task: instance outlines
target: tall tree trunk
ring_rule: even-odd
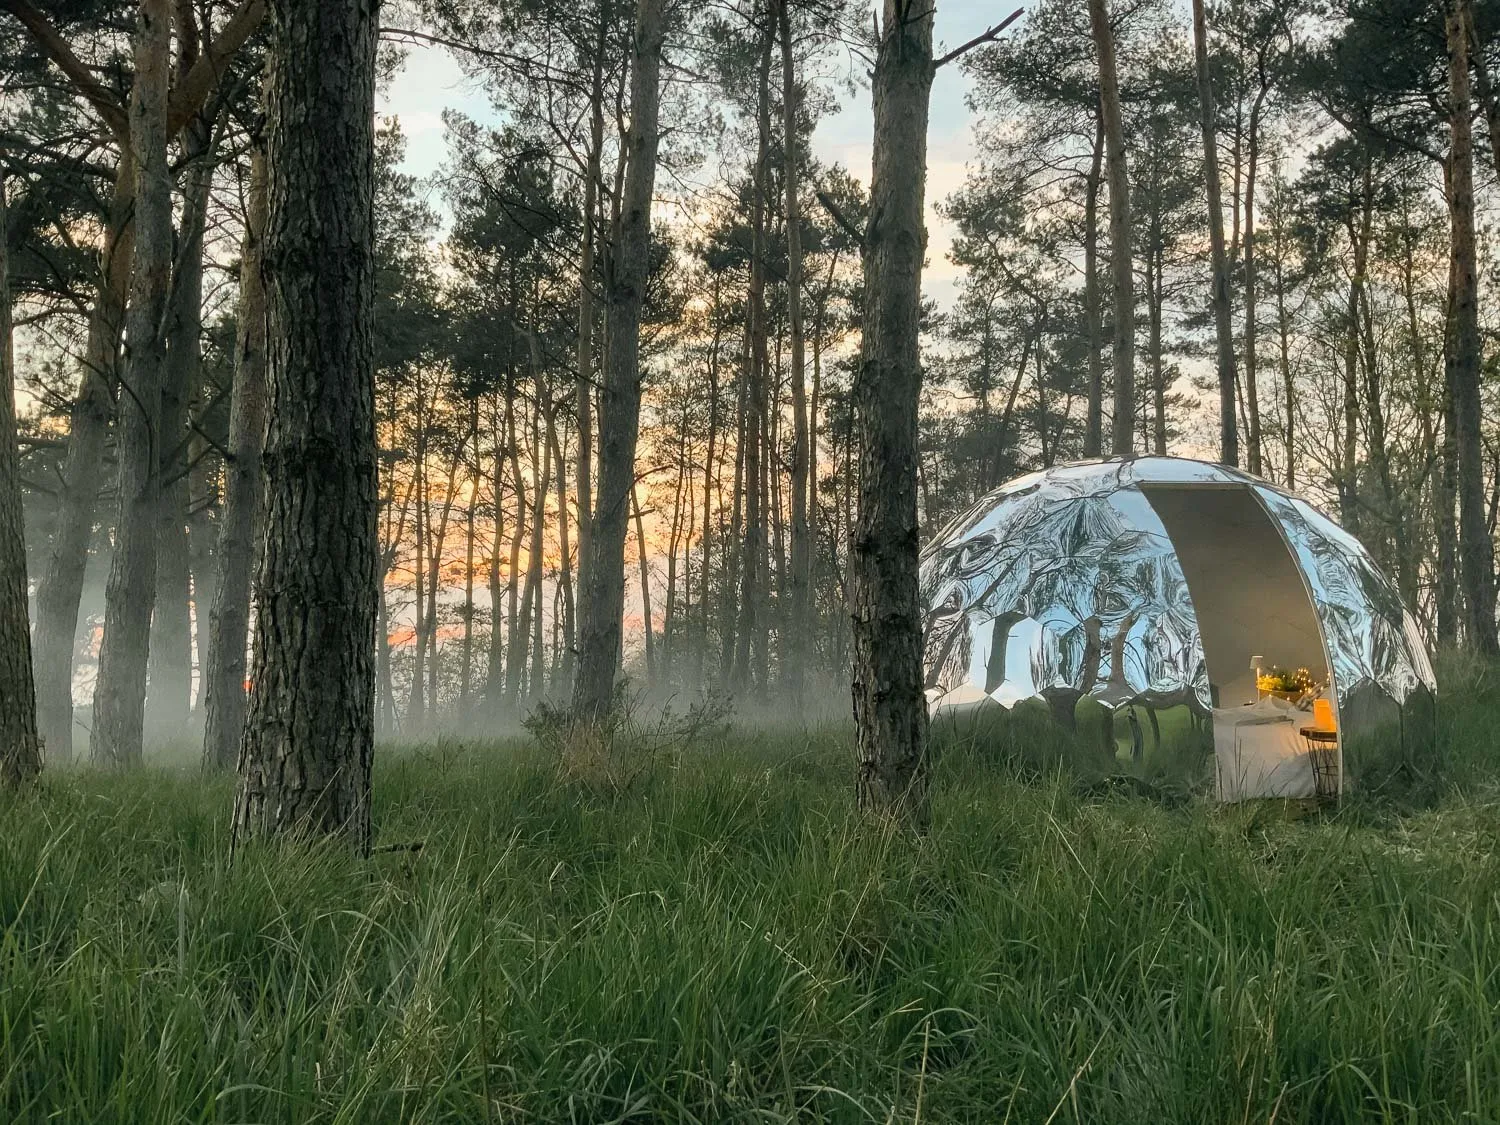
[[[218,533],[216,513],[222,503],[218,493],[221,461],[211,443],[196,428],[189,440],[188,452],[190,461],[188,529],[193,615],[193,651],[199,670],[198,684],[193,706],[195,718],[201,719],[205,701],[207,653],[209,648],[211,611],[217,599],[217,561],[214,554]]]
[[[720,395],[719,362],[722,332],[721,295],[721,273],[714,270],[712,279],[710,314],[712,318],[711,338],[708,359],[709,392],[707,418],[707,436],[702,499],[703,511],[703,530],[701,540],[701,562],[699,570],[699,635],[695,653],[695,687],[702,691],[707,689],[706,661],[709,642],[714,515],[712,505],[717,469],[717,440]]]
[[[582,211],[583,227],[580,261],[579,317],[576,395],[578,442],[576,487],[578,556],[580,576],[591,539],[593,483],[593,441],[592,408],[594,385],[593,343],[595,326],[594,296],[596,249],[595,228],[603,149],[604,109],[603,67],[608,46],[608,17],[601,9],[590,91],[590,142],[586,164]],[[570,637],[567,660],[571,666],[574,645]]]
[[[1148,251],[1147,276],[1149,315],[1149,345],[1151,360],[1153,400],[1153,452],[1158,456],[1167,456],[1167,431],[1166,380],[1163,356],[1162,321],[1165,300],[1163,277],[1163,257],[1159,231],[1153,235],[1152,246]]]
[[[1387,405],[1379,359],[1374,313],[1371,303],[1370,286],[1367,279],[1360,292],[1360,319],[1364,377],[1363,386],[1369,461],[1380,492],[1380,514],[1382,526],[1376,528],[1374,534],[1397,544],[1396,560],[1402,558],[1402,514],[1399,509],[1387,445],[1386,411]],[[1374,169],[1368,162],[1364,171],[1362,197],[1362,220],[1367,274],[1375,206]],[[1393,560],[1389,565],[1396,572],[1399,589],[1406,590],[1401,584],[1402,568]]]
[[[1257,372],[1257,312],[1255,226],[1256,186],[1259,158],[1261,120],[1264,102],[1269,88],[1263,55],[1258,61],[1261,84],[1251,108],[1248,130],[1248,155],[1243,203],[1244,215],[1243,240],[1244,270],[1244,351],[1245,385],[1248,418],[1247,449],[1247,466],[1250,472],[1257,475],[1262,474],[1262,443]]]
[[[520,554],[526,539],[528,524],[528,487],[521,473],[516,425],[516,397],[513,373],[507,384],[507,408],[506,412],[507,442],[516,506],[516,516],[511,544],[507,589],[506,695],[508,705],[513,712],[519,708],[521,683],[525,668],[526,644],[525,620],[519,606],[520,582]]]
[[[414,423],[416,427],[415,451],[413,468],[414,526],[413,576],[414,580],[413,629],[413,662],[406,720],[406,729],[410,735],[420,736],[426,724],[426,666],[428,623],[426,608],[427,542],[430,526],[429,475],[427,471],[427,438],[429,421],[420,368],[416,374]]]
[[[874,133],[870,228],[866,236],[862,346],[854,392],[860,468],[858,514],[850,545],[850,588],[854,649],[852,694],[858,756],[857,790],[861,806],[889,811],[921,827],[928,819],[928,719],[923,688],[922,616],[918,580],[919,528],[917,514],[918,414],[921,386],[919,339],[920,278],[926,243],[923,216],[929,100],[934,71],[932,56],[933,8],[911,12],[902,0],[887,0],[873,77]]]
[[[1445,339],[1443,402],[1443,423],[1439,470],[1434,497],[1434,529],[1437,542],[1436,595],[1437,640],[1440,645],[1456,647],[1459,641],[1460,602],[1457,547],[1458,537],[1457,507],[1458,479],[1457,423],[1455,414],[1454,357],[1454,339],[1452,301],[1454,286],[1450,277]]]
[[[521,619],[529,625],[531,638],[530,654],[531,666],[528,683],[528,695],[533,699],[540,699],[545,692],[544,599],[543,590],[546,510],[550,487],[551,454],[543,436],[542,417],[550,412],[551,406],[544,389],[542,399],[533,418],[532,452],[531,463],[536,485],[526,583],[521,611]],[[534,362],[533,376],[541,386],[540,373]]]
[[[1036,349],[1035,362],[1036,432],[1037,433],[1042,464],[1044,468],[1051,468],[1054,459],[1050,441],[1049,397],[1045,379],[1043,349],[1040,340]]]
[[[835,542],[851,545],[854,537],[856,493],[857,421],[852,415],[844,437],[842,456],[842,471],[839,475],[839,503],[834,538]],[[842,572],[835,575],[838,591],[840,608],[845,612],[836,615],[839,626],[835,634],[834,666],[841,668],[852,665],[853,628],[852,615],[853,604],[851,595],[849,549],[846,545],[846,559]],[[856,405],[851,400],[851,415]]]
[[[392,663],[392,645],[390,639],[389,604],[385,579],[389,572],[383,554],[380,567],[381,577],[377,592],[375,673],[376,683],[376,734],[389,736],[399,729],[398,711],[396,706]]]
[[[1204,156],[1204,174],[1209,224],[1212,278],[1211,297],[1217,340],[1216,364],[1220,403],[1220,461],[1228,465],[1239,465],[1239,449],[1235,390],[1236,374],[1230,303],[1230,263],[1226,249],[1221,202],[1213,86],[1208,64],[1205,0],[1193,0],[1193,24],[1196,75]]]
[[[810,660],[818,662],[817,641],[823,625],[818,605],[817,578],[818,545],[823,516],[819,495],[819,428],[823,403],[822,361],[827,300],[840,255],[836,249],[831,255],[827,280],[818,297],[812,339],[812,372],[808,421],[809,447],[808,502],[810,551],[807,626],[813,632],[813,643],[810,647]],[[837,540],[830,528],[830,539]]]
[[[105,448],[118,380],[119,348],[131,275],[135,235],[136,160],[128,144],[122,148],[100,257],[98,285],[89,318],[79,390],[72,408],[55,524],[37,595],[34,661],[39,733],[51,762],[66,762],[72,759],[74,711],[72,685],[79,612],[101,484],[105,475]]]
[[[646,685],[648,689],[656,685],[657,661],[656,640],[650,586],[650,572],[648,548],[645,536],[643,516],[636,485],[632,484],[630,494],[637,550],[637,558],[642,604]]]
[[[747,440],[747,409],[749,373],[742,368],[740,377],[736,382],[735,426],[735,452],[729,533],[724,544],[724,579],[720,597],[721,683],[731,687],[736,685],[736,664],[739,648],[737,629],[736,595],[739,585],[739,569],[743,554],[745,455]],[[749,363],[749,327],[747,323],[744,339],[743,364]]]
[[[266,160],[263,146],[257,145],[252,155],[245,236],[242,250],[235,364],[231,396],[223,510],[219,530],[216,594],[210,618],[208,654],[202,666],[205,710],[204,768],[233,769],[245,720],[251,581],[257,562],[263,491],[263,449],[267,422],[266,307],[261,262],[266,216]]]
[[[504,663],[505,647],[503,642],[505,617],[503,611],[504,586],[501,581],[500,553],[503,541],[503,520],[496,515],[496,530],[487,567],[486,581],[490,600],[490,636],[486,656],[484,707],[490,718],[496,718],[503,710],[505,691]],[[501,510],[497,499],[497,513]]]
[[[8,281],[8,222],[4,171],[0,169],[0,786],[13,787],[32,779],[41,769],[41,743],[38,735],[29,628],[23,510],[20,483],[14,391],[11,302]]]
[[[341,834],[360,855],[370,848],[370,774],[373,755],[375,627],[378,597],[378,495],[371,312],[374,291],[372,194],[374,87],[378,21],[376,0],[329,0],[314,6],[296,0],[269,0],[272,62],[267,94],[269,193],[264,258],[269,320],[270,418],[266,446],[266,531],[256,587],[258,637],[234,818],[234,838],[291,833]]]
[[[600,413],[599,490],[589,551],[580,583],[579,658],[571,706],[577,720],[598,723],[611,708],[621,640],[624,594],[624,546],[639,424],[640,390],[639,335],[641,309],[648,274],[651,210],[658,149],[659,76],[665,27],[664,0],[639,0],[632,52],[628,162],[621,200],[620,236],[614,244],[609,265],[607,327],[609,343]]]
[[[1103,405],[1102,314],[1099,287],[1098,244],[1098,203],[1103,174],[1105,143],[1104,117],[1101,109],[1096,115],[1092,161],[1085,185],[1084,279],[1084,310],[1087,323],[1088,367],[1088,392],[1083,455],[1087,458],[1101,456],[1103,451]]]
[[[1278,342],[1278,361],[1285,408],[1284,427],[1285,482],[1288,489],[1296,489],[1295,430],[1297,418],[1297,396],[1290,361],[1291,319],[1286,301],[1286,284],[1284,267],[1287,240],[1286,233],[1287,214],[1284,196],[1285,183],[1278,166],[1273,168],[1273,194],[1272,201],[1275,217],[1273,245],[1274,249],[1273,273],[1275,289]]]
[[[1438,466],[1439,446],[1438,432],[1441,395],[1434,396],[1427,349],[1418,310],[1417,277],[1420,238],[1417,225],[1408,221],[1403,223],[1401,285],[1406,310],[1413,373],[1417,384],[1416,400],[1421,432],[1421,456],[1427,466]],[[1404,561],[1403,591],[1408,599],[1407,608],[1421,619],[1420,572],[1427,551],[1420,512],[1406,512],[1404,519],[1404,538],[1396,544]],[[1434,625],[1430,617],[1426,619],[1429,629]]]
[[[548,441],[555,461],[556,499],[558,507],[559,567],[559,595],[561,603],[562,655],[555,675],[557,692],[564,695],[570,690],[576,644],[576,601],[574,592],[569,519],[567,505],[567,478],[565,470],[564,449],[566,434],[559,439],[555,410],[549,413],[547,421]]]
[[[490,428],[493,442],[493,496],[494,530],[486,576],[490,607],[490,640],[486,655],[484,702],[485,711],[491,720],[498,718],[503,710],[505,687],[503,629],[504,622],[500,556],[505,541],[504,533],[503,479],[505,470],[504,439],[497,403],[492,399]]]
[[[671,684],[679,605],[677,593],[678,549],[682,548],[687,603],[691,603],[691,550],[687,545],[691,540],[694,528],[691,499],[690,458],[688,443],[689,418],[685,407],[678,419],[677,470],[673,493],[673,503],[667,554],[661,654],[661,682]],[[687,501],[686,543],[683,534],[685,496]]]
[[[761,375],[755,385],[762,403],[759,413],[760,439],[760,482],[759,489],[761,522],[760,551],[757,557],[759,576],[756,585],[759,600],[756,611],[757,627],[751,635],[751,683],[760,699],[765,700],[769,687],[769,665],[770,635],[778,627],[771,603],[773,591],[785,590],[783,569],[779,561],[782,557],[782,538],[780,532],[778,483],[781,475],[776,471],[776,444],[772,426],[772,402],[776,401],[773,370],[768,356],[762,356]]]
[[[1467,0],[1453,0],[1445,21],[1449,59],[1450,151],[1448,185],[1452,232],[1453,340],[1450,348],[1457,450],[1459,526],[1459,565],[1464,596],[1466,644],[1484,655],[1500,654],[1500,641],[1497,637],[1492,545],[1485,512],[1481,426],[1480,361],[1477,260],[1474,209]]]
[[[377,570],[379,574],[376,630],[376,734],[396,732],[400,726],[399,710],[396,704],[392,660],[393,648],[389,613],[388,578],[397,561],[408,518],[416,504],[416,479],[404,491],[404,498],[397,504],[399,488],[394,474],[390,474],[381,503],[383,520],[380,530]],[[390,401],[389,417],[397,417],[397,391],[393,386],[388,392]]]
[[[814,627],[808,612],[811,578],[812,543],[808,517],[808,494],[810,471],[810,435],[807,402],[802,298],[803,260],[800,225],[800,156],[797,120],[798,103],[789,0],[777,0],[783,77],[783,139],[788,265],[787,281],[793,445],[790,473],[790,552],[788,637],[786,679],[791,704],[799,716],[805,708],[807,645]]]
[[[1364,242],[1356,237],[1351,223],[1351,238],[1354,244],[1355,260],[1350,280],[1346,308],[1346,330],[1343,359],[1341,444],[1337,484],[1340,503],[1340,516],[1343,526],[1353,534],[1359,531],[1358,484],[1358,437],[1359,405],[1357,391],[1360,290],[1364,268]]]
[[[155,737],[171,738],[184,734],[191,709],[192,636],[190,612],[191,586],[191,546],[188,533],[190,499],[188,408],[201,383],[203,236],[213,168],[208,127],[197,120],[184,132],[184,155],[189,162],[184,179],[184,199],[166,322],[166,363],[161,402],[159,457],[161,478],[156,593],[148,672],[150,703],[147,719]],[[179,50],[179,76],[189,54]],[[179,27],[183,26],[182,4],[179,0]]]
[[[767,409],[768,355],[768,318],[765,298],[767,242],[766,219],[769,183],[770,109],[769,78],[775,40],[768,15],[761,42],[757,90],[758,145],[753,188],[748,306],[746,316],[745,386],[746,390],[743,430],[745,523],[741,552],[738,616],[732,685],[743,693],[755,683],[756,653],[767,625],[762,616],[765,571],[766,511],[765,468],[770,456],[764,441],[764,421]]]
[[[1113,34],[1104,0],[1089,0],[1089,11],[1099,70],[1101,113],[1105,133],[1110,194],[1111,263],[1113,288],[1113,352],[1114,406],[1112,455],[1128,456],[1134,453],[1135,414],[1134,405],[1134,282],[1129,182]]]
[[[427,537],[428,549],[426,571],[428,577],[422,619],[425,623],[425,644],[428,655],[427,665],[425,713],[432,722],[439,716],[440,657],[438,642],[438,597],[448,532],[458,491],[459,471],[470,435],[466,432],[460,437],[442,474],[443,496],[435,529],[431,523],[431,501],[429,493],[427,503]],[[419,694],[423,687],[418,676],[413,689]],[[435,406],[441,390],[434,389]],[[424,642],[419,635],[418,645]]]
[[[1339,481],[1344,526],[1353,534],[1359,534],[1363,520],[1359,497],[1358,437],[1361,418],[1359,391],[1359,373],[1362,319],[1372,237],[1373,211],[1373,157],[1367,138],[1360,134],[1363,188],[1357,217],[1351,214],[1347,226],[1353,257],[1347,308],[1347,326],[1343,396],[1342,462]]]
[[[481,461],[479,447],[479,430],[478,399],[470,400],[470,432],[473,443],[470,487],[465,510],[465,552],[463,626],[460,670],[459,713],[460,721],[466,722],[470,713],[473,669],[475,600],[474,595],[474,575],[476,551],[476,523],[478,500],[482,485]]]
[[[141,0],[136,38],[135,69],[130,107],[131,144],[139,165],[136,204],[136,240],[127,321],[128,350],[123,373],[117,442],[119,507],[114,550],[105,594],[105,618],[94,699],[91,756],[97,762],[122,766],[137,765],[141,759],[150,627],[155,593],[158,531],[160,414],[165,357],[162,330],[172,264],[172,183],[167,162],[167,119],[171,6],[167,0]]]
[[[426,619],[429,656],[428,665],[426,713],[431,721],[437,721],[440,711],[440,672],[438,593],[442,578],[443,557],[458,488],[458,470],[462,460],[462,450],[468,439],[466,434],[460,441],[449,462],[444,477],[444,494],[436,529],[429,537],[429,553]]]

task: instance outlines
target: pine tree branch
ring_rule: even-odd
[[[171,93],[168,111],[168,136],[175,136],[202,107],[222,76],[231,59],[263,22],[265,13],[265,0],[244,0]]]
[[[546,61],[513,52],[461,41],[440,35],[408,28],[383,26],[379,29],[380,39],[410,45],[414,44],[440,46],[462,54],[511,67],[529,76],[538,76],[546,81],[583,94],[588,92],[583,82],[567,71],[556,68]]]
[[[817,190],[815,195],[819,202],[839,226],[858,244],[863,246],[865,237],[849,219],[844,214],[828,194],[821,190]]]
[[[113,134],[122,141],[128,134],[128,115],[119,98],[96,78],[88,66],[79,59],[57,28],[36,8],[26,0],[0,0],[0,10],[8,11],[23,25],[43,52],[65,75],[78,93],[93,105]]]
[[[937,69],[960,58],[969,51],[983,44],[995,41],[1001,33],[1023,14],[1023,9],[1018,8],[1001,22],[934,61],[933,67]]]

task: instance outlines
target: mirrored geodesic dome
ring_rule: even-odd
[[[926,608],[927,697],[935,719],[1040,700],[1055,717],[1070,725],[1082,700],[1160,734],[1159,713],[1180,708],[1211,736],[1220,798],[1325,793],[1315,768],[1321,754],[1336,753],[1331,791],[1342,791],[1345,748],[1362,735],[1394,738],[1400,754],[1418,750],[1431,738],[1412,738],[1414,716],[1429,724],[1437,684],[1420,634],[1394,589],[1359,542],[1305,500],[1242,471],[1190,459],[1140,457],[1063,465],[1016,479],[990,493],[943,529],[924,550],[921,575]],[[1313,689],[1270,693],[1264,687],[1280,670],[1301,670]]]

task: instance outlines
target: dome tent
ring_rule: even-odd
[[[1343,791],[1345,754],[1351,742],[1371,735],[1397,740],[1404,754],[1431,742],[1414,734],[1431,716],[1437,686],[1419,631],[1363,546],[1305,500],[1240,470],[1183,458],[1137,457],[1062,465],[1016,479],[985,496],[941,531],[922,553],[921,580],[926,609],[927,698],[934,718],[962,716],[1038,698],[1068,724],[1080,699],[1092,699],[1112,713],[1127,710],[1134,731],[1142,707],[1160,738],[1156,712],[1176,707],[1213,722],[1213,773],[1220,799],[1311,795],[1316,789],[1314,746],[1300,735],[1313,716],[1259,704],[1258,667],[1307,668],[1324,686],[1337,736],[1334,791]]]

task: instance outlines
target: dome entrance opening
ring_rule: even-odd
[[[1258,702],[1257,672],[1270,668],[1308,670],[1319,684],[1328,681],[1328,664],[1316,613],[1305,582],[1283,537],[1255,495],[1245,486],[1142,485],[1141,489],[1164,526],[1179,560],[1199,627],[1213,706],[1226,708]]]
[[[1312,698],[1332,698],[1327,659],[1313,601],[1285,539],[1256,495],[1244,484],[1141,483],[1140,489],[1161,521],[1177,555],[1199,628],[1213,711],[1213,734],[1218,796],[1227,800],[1268,794],[1314,795],[1317,778],[1306,760],[1311,751],[1300,730],[1313,727]],[[1270,693],[1259,686],[1271,669],[1306,672],[1317,687],[1307,691],[1289,690],[1280,697],[1289,702],[1306,694],[1306,712],[1279,715],[1277,705],[1259,706]]]

